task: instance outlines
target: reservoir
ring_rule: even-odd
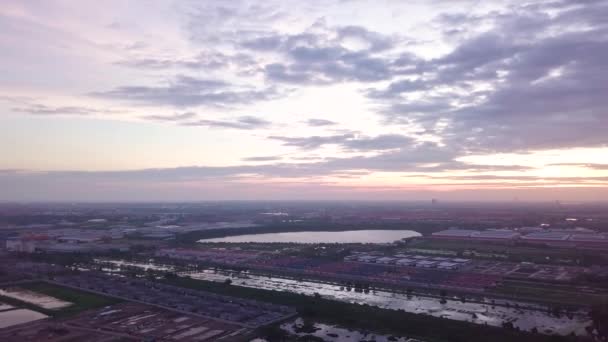
[[[199,240],[199,242],[217,242],[240,243],[252,242],[263,243],[389,243],[406,238],[418,237],[422,235],[417,232],[409,230],[355,230],[351,231],[339,231],[335,232],[319,231],[294,232],[278,233],[251,234]]]

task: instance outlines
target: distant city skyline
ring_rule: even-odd
[[[511,1],[507,0],[349,1],[218,1],[170,0],[130,1],[4,0],[0,12],[0,201],[157,201],[318,199],[460,201],[608,201],[608,97],[606,91],[608,48],[608,1]]]

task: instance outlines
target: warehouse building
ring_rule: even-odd
[[[440,231],[438,232],[432,233],[432,237],[434,238],[451,239],[468,239],[470,238],[472,234],[477,233],[479,232],[475,230],[455,229],[449,229],[447,230]]]
[[[569,242],[573,243],[579,248],[589,248],[596,249],[594,248],[604,249],[608,249],[608,235],[604,234],[572,234],[569,238]]]
[[[569,240],[570,234],[557,232],[535,232],[522,236],[521,239],[524,242],[538,244],[543,244],[549,246],[559,246],[563,247],[570,246],[574,246],[576,245]]]
[[[478,240],[499,241],[510,240],[514,240],[520,237],[520,234],[511,230],[485,230],[487,231],[482,231],[472,234],[471,238]]]

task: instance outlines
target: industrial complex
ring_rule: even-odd
[[[608,249],[608,234],[602,234],[586,230],[567,230],[537,229],[531,230],[523,228],[522,231],[518,230],[502,229],[478,231],[479,230],[450,229],[432,233],[431,237],[438,239],[448,239],[468,241],[489,241],[514,244],[515,243],[542,244],[557,247],[570,247],[594,249],[597,248],[604,249]]]

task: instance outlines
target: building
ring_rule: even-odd
[[[396,261],[396,265],[401,266],[412,266],[416,264],[417,262],[417,260],[410,259],[406,258],[403,258]]]
[[[383,257],[376,259],[376,261],[374,262],[381,264],[394,264],[396,260],[396,258],[388,257]]]
[[[550,246],[573,246],[574,244],[568,241],[570,234],[557,232],[534,232],[536,233],[531,233],[521,236],[521,241],[531,243],[542,244]]]
[[[97,242],[102,240],[102,236],[61,236],[56,239],[56,241],[63,243],[76,244],[83,244]]]
[[[433,233],[432,232],[432,237],[434,238],[449,239],[468,239],[470,238],[472,234],[478,233],[479,232],[475,230],[455,229],[450,229],[441,231]]]
[[[432,268],[436,267],[438,263],[435,261],[425,260],[421,260],[423,261],[418,261],[415,265],[416,267],[427,268]]]
[[[477,240],[491,241],[512,242],[520,237],[521,235],[520,233],[510,230],[486,230],[471,234],[471,238]]]
[[[608,249],[608,235],[604,234],[573,234],[568,238],[569,242],[573,243],[576,247],[581,248],[591,248]]]
[[[454,258],[450,260],[453,262],[460,263],[466,263],[470,262],[470,259],[458,258]]]
[[[365,256],[360,256],[358,259],[358,261],[371,263],[377,261],[375,260],[379,258],[377,256],[363,255]]]
[[[439,269],[448,270],[454,270],[458,269],[461,265],[460,263],[443,261],[437,264],[437,268]]]
[[[521,234],[512,230],[500,229],[480,231],[474,230],[452,229],[442,231],[431,234],[433,238],[458,240],[479,241],[488,241],[508,243],[512,243],[519,238]]]

